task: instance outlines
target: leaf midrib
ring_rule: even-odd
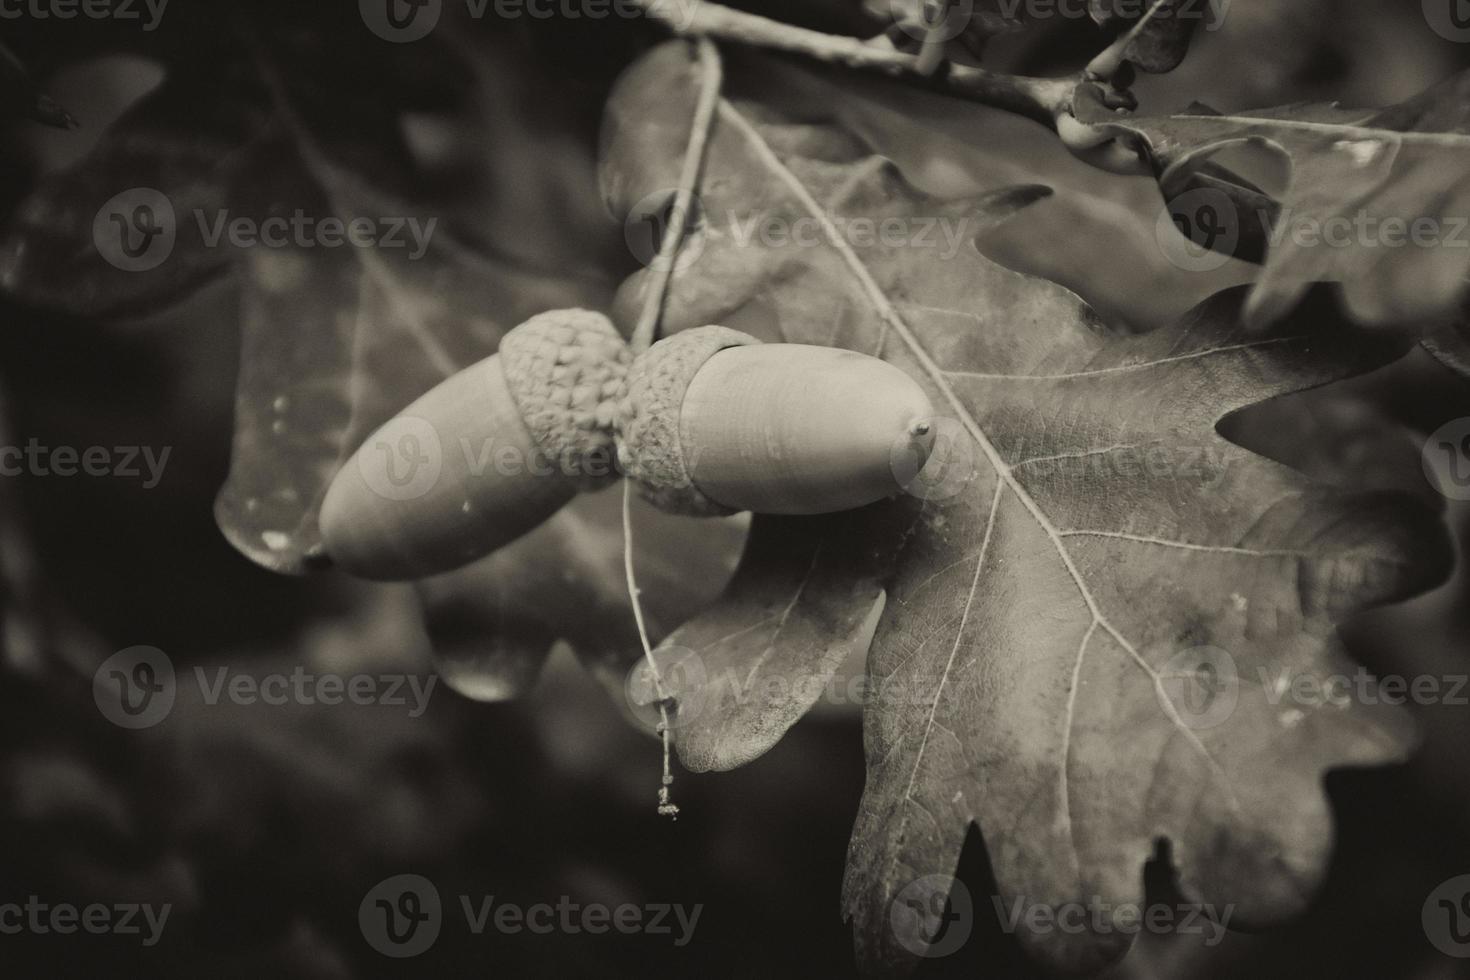
[[[1109,634],[1151,679],[1163,713],[1207,763],[1224,787],[1231,809],[1239,813],[1240,807],[1222,767],[1191,729],[1184,723],[1163,687],[1163,679],[1106,616],[1084,580],[1074,560],[1062,542],[1061,533],[1026,490],[948,382],[946,373],[934,360],[847,243],[837,231],[826,211],[759,133],[728,100],[721,100],[720,117],[733,125],[750,144],[758,157],[787,188],[812,217],[823,224],[823,233],[849,269],[885,323],[884,339],[889,328],[899,336],[981,449],[1004,488],[1009,488],[1047,535],[1092,616],[1088,634],[1099,628]],[[922,743],[902,803],[913,802],[911,792],[922,760]],[[947,674],[937,689],[934,705],[925,721],[927,730],[932,728],[939,698],[943,692]],[[1073,727],[1075,699],[1071,699],[1063,728],[1068,731]],[[1065,758],[1059,767],[1063,786],[1069,782]],[[1066,814],[1070,834],[1072,821]]]

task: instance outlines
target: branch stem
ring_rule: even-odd
[[[635,356],[648,349],[656,339],[667,291],[689,220],[723,80],[723,71],[718,49],[708,37],[700,37],[697,43],[701,74],[701,87],[675,197],[661,242],[658,256],[651,269],[652,276],[644,306],[629,341],[630,348]]]
[[[929,78],[921,71],[920,56],[850,36],[834,35],[799,27],[709,2],[697,2],[691,6],[664,0],[636,0],[648,16],[681,36],[700,36],[801,55],[819,61],[901,77],[1053,125],[1057,116],[1068,110],[1076,79],[1016,76],[950,62]]]

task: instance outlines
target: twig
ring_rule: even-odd
[[[708,38],[699,38],[698,48],[701,70],[701,88],[674,202],[664,233],[657,260],[653,263],[648,295],[629,343],[635,356],[647,349],[654,341],[678,250],[682,243],[706,149],[723,79],[722,65],[717,48]]]
[[[682,36],[701,36],[803,55],[820,61],[899,76],[1053,125],[1057,117],[1069,111],[1077,78],[1037,78],[999,73],[976,67],[951,64],[927,78],[921,71],[920,56],[868,43],[863,39],[806,29],[702,0],[691,5],[664,0],[635,0],[648,15]]]
[[[642,311],[629,343],[635,356],[647,349],[655,341],[678,250],[682,244],[695,190],[702,167],[723,80],[722,65],[718,50],[708,37],[701,36],[696,41],[701,70],[700,95],[696,108],[671,215],[666,226]],[[658,729],[663,751],[662,774],[658,798],[658,813],[676,820],[680,809],[671,801],[671,736],[668,709],[671,700],[664,686],[648,635],[635,576],[631,507],[632,481],[624,480],[622,509],[625,572],[629,595],[645,657],[654,686],[660,718]]]
[[[658,813],[676,820],[680,809],[671,801],[670,788],[672,781],[668,705],[670,701],[654,658],[644,619],[640,598],[635,576],[631,511],[632,482],[625,480],[623,489],[622,516],[624,540],[624,565],[629,594],[644,654],[653,681],[660,718],[658,730],[662,743],[663,754],[661,783],[658,796]]]

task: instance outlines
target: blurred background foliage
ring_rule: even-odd
[[[152,950],[127,937],[0,937],[0,970],[7,976],[325,977],[440,975],[847,976],[854,968],[837,892],[864,769],[857,706],[823,705],[764,758],[734,773],[679,778],[680,822],[656,818],[657,745],[563,648],[525,700],[487,707],[438,689],[422,719],[399,708],[207,706],[188,683],[167,722],[140,733],[112,728],[91,703],[91,672],[108,653],[137,643],[162,647],[179,667],[232,664],[248,671],[429,672],[429,643],[409,588],[355,584],[335,575],[279,578],[247,562],[218,532],[210,506],[228,471],[239,344],[239,286],[223,280],[143,314],[103,318],[0,301],[0,370],[7,444],[173,446],[163,482],[22,477],[0,481],[0,627],[0,900],[172,902],[165,940]],[[422,178],[415,199],[468,229],[490,250],[610,290],[636,265],[597,200],[594,167],[600,106],[616,74],[660,35],[645,24],[608,20],[485,20],[453,32],[492,111],[471,127],[444,110],[462,79],[436,77],[422,57],[369,36],[350,5],[257,2],[245,26],[230,4],[174,0],[156,33],[108,22],[3,20],[0,35],[83,125],[66,133],[13,121],[0,139],[0,216],[11,213],[38,179],[79,162],[113,119],[167,75],[249,56],[250,43],[291,52],[313,70],[293,83],[401,107],[402,135]],[[1403,770],[1335,774],[1328,782],[1339,819],[1339,850],[1322,900],[1300,923],[1205,950],[1191,937],[1142,937],[1115,977],[1450,977],[1458,966],[1428,945],[1419,923],[1421,901],[1442,879],[1470,871],[1470,709],[1417,708],[1425,742]],[[1059,193],[986,243],[993,258],[1070,285],[1113,319],[1145,330],[1251,271],[1236,262],[1208,281],[1171,274],[1151,242],[1159,194],[1150,181],[1106,177],[1072,160],[1042,128],[993,113],[981,130],[931,118],[917,121],[963,165],[959,177],[923,159],[938,143],[916,142],[912,165],[936,190],[1021,182],[1053,183]],[[1386,105],[1470,64],[1470,50],[1440,40],[1404,0],[1237,0],[1221,31],[1202,34],[1180,70],[1139,81],[1146,110],[1171,110],[1198,99],[1225,111],[1316,99]],[[1249,410],[1229,422],[1230,438],[1334,483],[1430,491],[1419,466],[1418,441],[1445,421],[1470,414],[1465,383],[1419,352],[1376,375]],[[694,942],[676,949],[668,937],[472,935],[449,925],[429,954],[403,963],[379,957],[360,938],[357,903],[379,879],[407,871],[430,877],[450,905],[460,893],[520,902],[703,903]],[[1431,595],[1362,616],[1345,630],[1355,655],[1379,673],[1453,675],[1470,671],[1464,572]],[[974,833],[960,874],[977,898],[978,931],[961,954],[925,965],[931,975],[1027,977],[1014,941],[992,925],[983,841]],[[1101,46],[1087,21],[1055,20],[997,46],[995,67],[1034,74],[1074,70]],[[858,33],[864,25],[857,0],[766,1],[742,6],[813,26]],[[181,140],[216,121],[208,89],[176,119]],[[1445,517],[1464,537],[1467,510],[1451,504]],[[1169,895],[1168,874],[1151,868],[1154,895]]]

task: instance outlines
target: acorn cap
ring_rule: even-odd
[[[618,476],[608,464],[615,450],[614,434],[619,404],[632,356],[623,337],[604,314],[583,309],[566,309],[538,314],[505,334],[499,347],[506,379],[518,409],[538,447],[587,489],[614,482]]]
[[[621,403],[618,439],[618,460],[626,474],[637,482],[643,495],[665,512],[698,516],[730,515],[734,510],[709,499],[696,487],[688,469],[680,435],[680,410],[690,383],[709,357],[727,348],[762,343],[755,337],[726,327],[711,325],[683,331],[656,344],[634,361],[626,376],[626,396]]]

